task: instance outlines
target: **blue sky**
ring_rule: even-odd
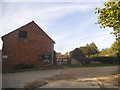
[[[55,2],[55,0],[52,0],[52,2],[48,2],[48,0],[46,0],[43,2],[39,2],[35,0],[31,2],[26,1],[22,2],[23,1],[18,0],[18,2],[8,2],[8,0],[3,0],[0,4],[1,8],[0,13],[1,11],[0,18],[0,26],[2,26],[0,29],[0,37],[24,25],[34,20],[56,43],[55,46],[55,50],[58,52],[64,53],[68,51],[70,51],[78,47],[86,45],[88,43],[95,42],[99,49],[110,47],[113,42],[114,42],[115,38],[114,36],[109,33],[113,31],[112,30],[111,28],[107,28],[103,29],[99,28],[99,25],[95,24],[97,21],[97,15],[94,14],[95,10],[93,10],[97,7],[103,7],[103,1],[101,0],[93,0],[93,2],[90,0],[89,2],[86,0],[84,2],[80,0],[79,0],[76,2],[75,2],[71,0],[66,0],[66,2],[57,0],[59,2]],[[0,39],[0,50],[2,47],[2,42]]]

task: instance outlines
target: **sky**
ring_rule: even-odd
[[[47,0],[41,1],[43,0],[37,1],[39,0],[23,0],[17,0],[17,2],[15,2],[15,0],[8,1],[10,0],[2,0],[0,4],[0,37],[24,25],[32,21],[34,21],[55,41],[55,51],[58,52],[64,53],[68,51],[68,52],[73,50],[78,47],[83,46],[92,42],[94,42],[100,50],[104,48],[109,48],[111,45],[115,40],[115,36],[109,33],[113,31],[112,28],[107,28],[101,29],[98,24],[94,24],[97,22],[97,14],[95,14],[95,8],[98,7],[100,7],[101,8],[105,6],[103,4],[104,0],[75,0],[65,0],[67,1],[51,0],[52,1]],[[0,40],[0,49],[2,49],[2,45],[3,43],[1,39]]]

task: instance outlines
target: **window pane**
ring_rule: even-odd
[[[19,31],[19,37],[22,38],[27,38],[27,32],[25,31]]]

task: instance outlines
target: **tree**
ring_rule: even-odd
[[[69,58],[69,52],[66,52],[63,56],[64,60],[65,59]]]
[[[113,2],[109,1],[104,3],[105,7],[103,8],[96,8],[96,12],[94,12],[98,14],[98,24],[100,24],[100,27],[103,28],[108,27],[112,27],[113,29],[112,35],[113,33],[116,37],[117,43],[117,45],[120,45],[120,17],[119,19],[120,15],[120,0],[116,0]],[[119,46],[116,50],[118,51],[116,52],[120,54],[120,47]]]
[[[63,56],[64,59],[67,59],[68,64],[71,64],[71,60],[70,57],[69,52],[66,52]]]
[[[80,49],[88,58],[91,54],[89,45],[84,46],[80,47]]]
[[[111,45],[110,49],[111,47],[114,51],[115,53],[116,51],[116,49],[120,46],[117,45],[117,41],[116,41]]]
[[[103,48],[99,54],[99,56],[109,56],[108,49],[109,48],[105,48],[104,50]]]
[[[116,48],[118,48],[118,45],[116,43],[118,42],[116,41],[110,46],[112,47],[108,48],[102,49],[99,55],[100,56],[116,56]]]
[[[93,56],[99,52],[99,51],[95,43],[93,42],[89,44],[85,44],[87,45],[85,46],[80,47],[80,50],[88,57]]]
[[[98,48],[94,42],[90,43],[89,47],[90,45],[90,51],[92,55],[97,54],[99,52]]]

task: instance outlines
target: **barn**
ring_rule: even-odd
[[[3,68],[9,67],[13,67],[20,64],[32,64],[37,65],[41,67],[45,65],[43,64],[50,63],[48,64],[53,64],[54,52],[54,46],[55,42],[38,26],[34,21],[33,21],[29,23],[9,33],[1,37],[1,38],[3,42],[2,53],[2,62]]]

